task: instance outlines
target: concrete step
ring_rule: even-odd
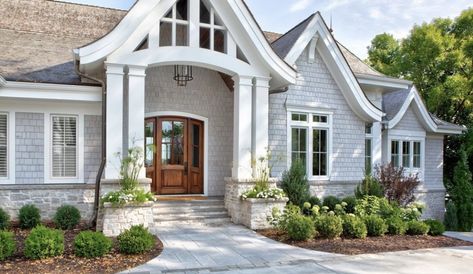
[[[222,205],[200,205],[198,206],[185,206],[163,207],[154,207],[153,210],[156,214],[170,214],[189,213],[200,213],[220,211],[226,211],[225,207]]]
[[[196,213],[191,213],[169,214],[154,214],[154,219],[158,221],[182,220],[188,219],[192,219],[196,220],[201,219],[208,219],[215,218],[228,217],[228,213],[225,211],[215,211],[217,212]]]
[[[219,200],[191,201],[181,201],[183,202],[177,201],[159,201],[159,200],[155,203],[154,207],[157,208],[172,208],[181,207],[179,208],[186,207],[190,207],[209,206],[224,206],[224,204],[223,200]]]
[[[154,226],[155,228],[164,227],[179,227],[192,225],[193,226],[219,226],[229,224],[231,223],[231,219],[228,217],[224,218],[213,218],[202,220],[203,219],[191,220],[184,220],[162,221],[156,221],[154,222]]]

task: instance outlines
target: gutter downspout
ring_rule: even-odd
[[[106,85],[105,81],[99,79],[86,74],[81,72],[79,68],[80,64],[77,59],[74,59],[74,64],[75,72],[80,76],[99,83],[102,88],[102,143],[101,156],[102,160],[96,177],[93,214],[89,224],[91,227],[95,227],[97,223],[98,214],[100,197],[100,193],[101,181],[106,163],[106,108],[107,96]]]

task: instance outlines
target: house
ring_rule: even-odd
[[[443,141],[445,135],[462,133],[463,127],[447,123],[429,113],[412,82],[388,77],[372,69],[335,40],[320,14],[315,13],[283,35],[263,33],[243,0],[140,0],[127,12],[118,10],[44,0],[0,0],[0,206],[15,216],[18,208],[27,203],[37,204],[45,216],[51,217],[58,205],[67,203],[79,207],[85,217],[92,216],[96,182],[104,185],[118,181],[120,161],[116,153],[126,153],[128,147],[137,146],[144,149],[146,168],[141,175],[143,182],[151,182],[151,189],[159,195],[190,195],[223,196],[225,192],[225,177],[236,183],[251,180],[253,172],[252,159],[271,154],[272,177],[279,177],[296,157],[304,160],[313,195],[351,195],[356,184],[376,165],[390,162],[420,176],[423,182],[417,194],[427,205],[426,216],[441,218],[444,210],[443,161]]]

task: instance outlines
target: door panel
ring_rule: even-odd
[[[145,123],[146,148],[145,155],[145,161],[147,177],[153,179],[152,191],[158,194],[203,194],[203,166],[204,132],[203,122],[186,118],[176,117],[159,117],[147,119]]]

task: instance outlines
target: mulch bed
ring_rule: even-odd
[[[365,239],[347,239],[341,238],[332,240],[324,239],[316,239],[300,242],[289,240],[285,233],[274,229],[257,231],[262,235],[277,241],[285,243],[294,246],[318,251],[343,254],[348,255],[371,254],[375,253],[421,249],[430,248],[453,247],[458,246],[473,246],[473,243],[442,236],[435,237],[431,236],[395,236],[373,237],[369,237]]]
[[[16,227],[10,230],[16,234],[17,251],[14,256],[8,260],[0,263],[0,273],[13,273],[18,274],[25,273],[59,273],[63,274],[76,273],[115,273],[138,266],[145,263],[158,256],[163,251],[163,244],[158,238],[154,249],[147,253],[138,255],[123,255],[118,252],[117,247],[116,239],[114,239],[114,245],[112,252],[100,258],[88,259],[74,256],[73,244],[75,236],[80,232],[87,229],[82,228],[66,231],[64,235],[65,248],[63,256],[42,260],[29,260],[23,257],[24,241],[30,232],[30,230],[22,230]]]

